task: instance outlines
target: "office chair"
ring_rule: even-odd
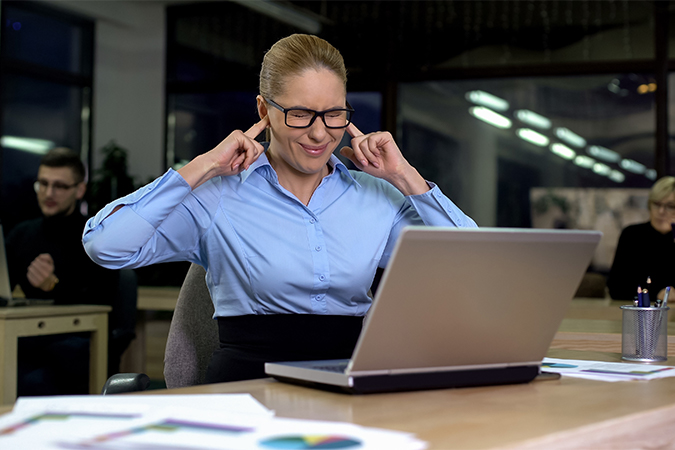
[[[164,375],[167,388],[185,387],[203,383],[207,367],[213,351],[217,349],[219,344],[217,323],[213,318],[214,309],[205,280],[206,272],[200,265],[191,264],[179,293],[171,324],[165,349],[164,366]],[[102,390],[102,395],[111,394],[146,390],[150,380],[145,374],[133,373],[118,373],[110,377]]]
[[[206,374],[206,370],[212,354],[219,346],[218,328],[217,321],[213,319],[214,307],[205,280],[206,272],[204,268],[196,264],[192,264],[187,273],[179,294],[171,323],[166,346],[164,360],[164,375],[167,388],[175,388],[202,384]]]

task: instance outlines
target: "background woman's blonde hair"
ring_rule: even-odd
[[[344,83],[346,93],[347,73],[343,59],[339,51],[328,42],[316,36],[303,34],[293,34],[278,41],[267,51],[264,57],[260,74],[259,93],[263,98],[273,100],[284,93],[286,79],[291,76],[299,75],[308,69],[329,69]]]
[[[670,176],[666,176],[658,180],[652,187],[650,191],[649,198],[649,202],[657,202],[662,200],[667,197],[675,191],[675,177]]]

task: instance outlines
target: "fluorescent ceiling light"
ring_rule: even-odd
[[[553,143],[550,147],[551,152],[564,159],[569,160],[574,159],[576,155],[575,151],[571,149],[563,144],[557,143]]]
[[[527,124],[538,128],[545,129],[551,129],[551,120],[541,115],[529,110],[522,109],[515,111],[515,117],[521,121]]]
[[[587,148],[587,153],[591,156],[603,161],[611,163],[615,163],[620,162],[621,158],[620,154],[614,151],[601,146],[593,145]]]
[[[586,140],[580,136],[568,129],[563,127],[559,127],[555,129],[555,135],[560,139],[566,143],[579,148],[582,148],[586,146]]]
[[[593,166],[592,169],[594,173],[605,176],[609,176],[611,173],[612,169],[608,166],[605,164],[596,162]]]
[[[473,107],[469,108],[470,114],[479,119],[485,122],[494,126],[502,129],[506,129],[510,128],[512,124],[511,120],[506,117],[495,112],[485,107],[480,106],[478,107]]]
[[[654,169],[647,169],[644,176],[651,180],[656,180],[657,174],[656,170]]]
[[[311,34],[319,34],[322,28],[320,21],[328,22],[327,19],[308,10],[297,7],[289,2],[282,2],[271,0],[229,0],[235,3],[239,4],[257,12],[270,17],[278,21],[295,27]]]
[[[625,175],[621,172],[617,170],[612,170],[608,177],[613,181],[617,182],[618,183],[622,183],[625,179]]]
[[[475,104],[486,106],[492,109],[499,111],[505,111],[509,109],[509,103],[505,100],[494,95],[480,90],[473,90],[475,91],[470,91],[465,94],[465,98]]]
[[[627,159],[623,159],[620,163],[620,167],[630,172],[637,174],[644,174],[646,171],[646,166],[633,160]]]
[[[522,139],[527,141],[535,145],[543,147],[549,145],[549,138],[533,130],[526,128],[521,128],[516,130],[516,134]]]
[[[49,150],[55,146],[54,142],[48,140],[11,136],[2,136],[0,139],[0,146],[7,148],[11,148],[31,153],[42,154],[46,154]]]
[[[577,155],[574,160],[574,164],[583,168],[592,168],[596,161],[594,159],[584,155]]]

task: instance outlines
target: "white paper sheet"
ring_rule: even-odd
[[[615,381],[648,380],[675,376],[675,367],[640,363],[625,363],[594,361],[548,358],[544,358],[542,365],[542,371],[560,373],[561,375],[575,377],[611,382]]]

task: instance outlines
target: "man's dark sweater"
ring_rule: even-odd
[[[54,299],[56,304],[96,304],[111,305],[117,284],[117,272],[97,266],[86,254],[80,238],[87,218],[76,212],[67,216],[44,217],[19,223],[9,234],[6,241],[8,263],[12,287],[19,284],[27,298],[45,298]],[[28,266],[41,253],[49,253],[54,260],[55,274],[60,281],[51,292],[46,292],[31,285],[26,276]]]

